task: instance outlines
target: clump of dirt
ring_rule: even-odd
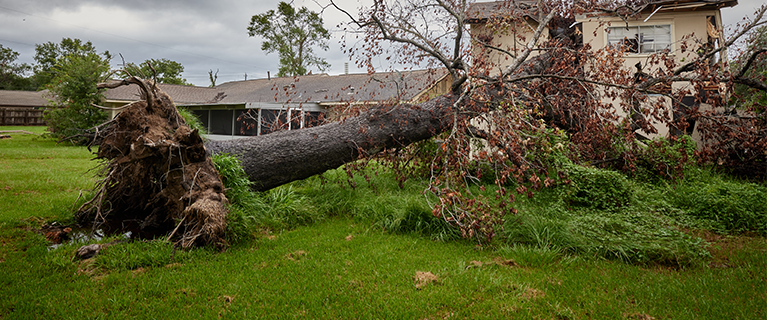
[[[82,205],[75,216],[80,223],[92,223],[100,228],[135,232],[150,236],[167,235],[183,248],[188,248],[196,244],[225,245],[227,201],[219,174],[207,154],[203,142],[197,130],[190,130],[178,113],[172,99],[148,80],[132,77],[127,79],[99,85],[99,88],[114,88],[124,85],[138,85],[142,100],[131,103],[114,119],[96,131],[94,141],[100,142],[96,159],[105,160],[98,173],[102,178],[94,189],[94,198]]]

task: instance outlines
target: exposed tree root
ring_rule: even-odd
[[[106,127],[96,133],[100,144],[96,159],[106,160],[99,174],[104,178],[95,187],[93,199],[81,206],[76,217],[82,223],[93,222],[95,226],[116,231],[133,231],[148,237],[167,235],[183,248],[188,248],[195,244],[225,245],[225,238],[227,209],[223,186],[218,173],[206,152],[202,139],[196,130],[192,131],[186,125],[169,96],[156,87],[152,82],[132,77],[122,81],[99,85],[100,88],[112,88],[124,85],[136,84],[140,87],[142,99],[129,105]]]

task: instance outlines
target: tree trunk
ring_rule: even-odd
[[[304,179],[337,167],[366,155],[375,153],[385,148],[403,146],[432,137],[450,128],[453,123],[452,105],[456,99],[455,95],[447,94],[416,105],[402,104],[391,107],[377,107],[349,119],[320,126],[298,130],[278,132],[266,135],[227,141],[207,141],[206,146],[209,153],[226,153],[237,156],[241,161],[244,169],[254,183],[254,189],[261,191],[270,189],[292,181]]]

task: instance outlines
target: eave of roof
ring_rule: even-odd
[[[0,106],[29,107],[38,107],[47,106],[50,101],[44,95],[49,91],[24,91],[4,90],[0,90]]]
[[[738,0],[660,0],[650,2],[636,9],[639,16],[656,13],[679,12],[708,11],[717,10],[728,7],[733,7],[738,4]],[[582,19],[586,17],[605,17],[616,16],[615,12],[592,12],[583,15],[575,20]]]
[[[537,1],[533,0],[513,0],[509,1],[479,2],[471,4],[468,9],[466,22],[470,24],[480,24],[485,23],[491,19],[503,19],[512,16],[520,16],[537,21],[539,12],[538,8]]]

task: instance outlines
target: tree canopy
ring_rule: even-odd
[[[287,2],[280,2],[276,11],[271,9],[265,13],[252,16],[248,29],[248,34],[252,37],[259,36],[264,38],[260,49],[268,53],[277,52],[280,60],[280,65],[277,76],[294,76],[307,74],[312,66],[316,66],[321,72],[330,67],[326,60],[315,55],[314,46],[327,51],[330,33],[323,25],[322,17],[317,13],[309,10],[305,7],[297,9]]]
[[[83,144],[89,142],[82,135],[87,130],[107,120],[107,113],[94,106],[102,102],[103,96],[103,89],[97,89],[97,84],[103,81],[110,70],[109,59],[93,52],[81,52],[79,53],[70,53],[58,58],[56,65],[51,69],[54,76],[46,87],[50,92],[51,99],[50,108],[46,110],[44,116],[50,133],[60,139],[68,139],[74,143]]]
[[[159,83],[183,85],[193,85],[181,76],[184,70],[184,66],[178,62],[163,58],[161,59],[149,59],[137,65],[130,63],[124,69],[130,73],[130,74],[144,78],[151,79],[156,79]]]
[[[49,84],[60,70],[57,66],[63,63],[66,58],[73,55],[84,57],[93,54],[98,54],[94,45],[89,41],[84,42],[80,39],[64,38],[60,43],[48,42],[35,45],[35,56],[34,58],[37,63],[34,67],[34,80],[38,87],[41,88]],[[109,52],[105,50],[101,55],[103,59],[110,60],[111,56]]]
[[[35,88],[30,79],[26,75],[27,72],[31,71],[31,67],[24,63],[19,64],[15,61],[18,59],[19,53],[9,48],[0,45],[0,90],[34,90]]]

